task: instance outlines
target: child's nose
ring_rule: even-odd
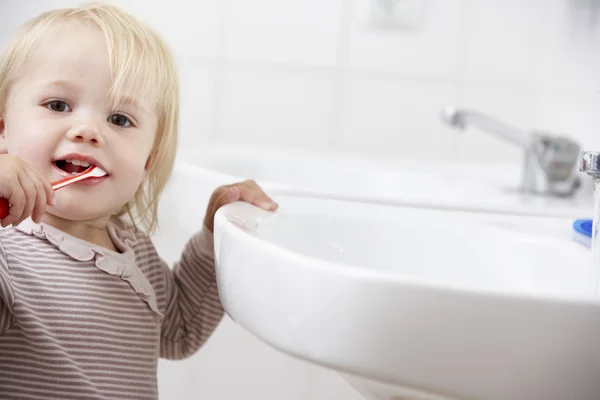
[[[81,123],[73,126],[67,133],[67,138],[72,141],[79,142],[89,142],[95,146],[100,146],[104,144],[104,142],[100,133],[98,127],[91,123]]]

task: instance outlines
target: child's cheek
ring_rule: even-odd
[[[143,182],[146,176],[146,159],[141,157],[137,157],[133,156],[126,158],[122,166],[119,167],[119,174],[124,178],[123,181],[128,184],[136,188]]]

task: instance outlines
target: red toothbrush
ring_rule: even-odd
[[[89,178],[106,176],[106,172],[99,168],[95,166],[91,166],[83,172],[54,182],[52,182],[52,187],[55,191],[73,183]],[[9,204],[8,200],[4,198],[0,198],[0,219],[4,219],[8,215],[9,211]]]

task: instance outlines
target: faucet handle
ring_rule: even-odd
[[[528,150],[532,152],[532,155],[543,170],[547,178],[553,182],[565,182],[572,178],[577,166],[579,156],[581,149],[578,143],[569,138],[539,131],[533,131],[531,138],[531,146]]]
[[[600,152],[589,151],[585,151],[580,154],[579,166],[579,170],[588,174],[589,175],[596,176],[600,175]]]

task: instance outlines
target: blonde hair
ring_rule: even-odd
[[[149,99],[155,102],[158,115],[158,126],[147,170],[147,178],[137,191],[132,199],[115,215],[121,219],[127,214],[135,228],[143,227],[146,232],[151,233],[157,226],[158,200],[172,173],[176,153],[179,112],[179,90],[177,73],[174,59],[165,42],[149,27],[115,6],[95,3],[78,7],[59,9],[46,12],[30,20],[21,26],[4,53],[0,63],[0,115],[2,114],[11,84],[28,59],[32,49],[40,38],[65,23],[81,23],[88,27],[95,27],[103,33],[108,47],[112,75],[114,79],[110,94],[113,101],[122,98],[120,94],[134,92],[145,100]]]

